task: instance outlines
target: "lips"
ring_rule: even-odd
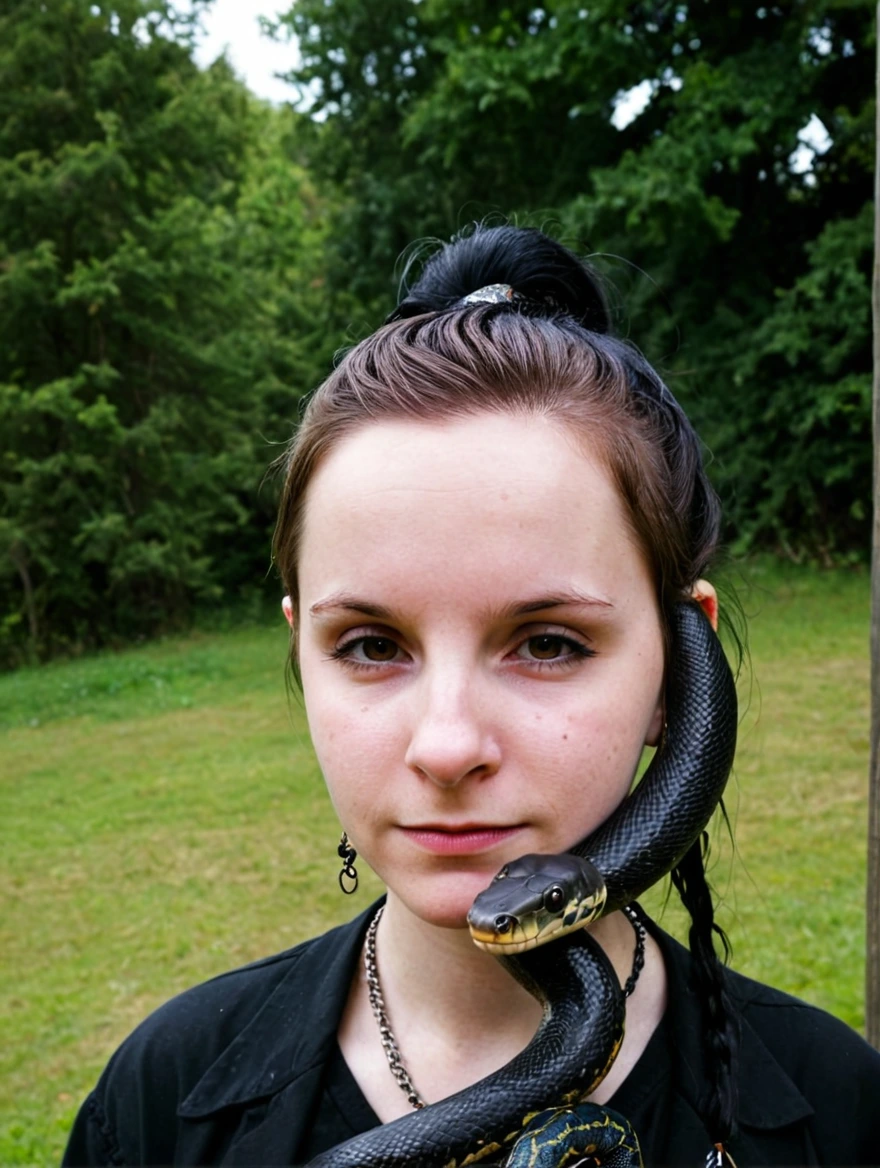
[[[408,839],[424,850],[438,855],[456,855],[475,854],[486,851],[511,838],[523,829],[523,825],[502,826],[488,824],[469,823],[460,825],[428,824],[400,828]]]

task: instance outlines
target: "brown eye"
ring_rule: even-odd
[[[389,662],[395,659],[398,649],[396,643],[389,638],[377,637],[363,638],[362,649],[364,655],[368,660],[376,662]]]
[[[549,660],[564,655],[564,651],[570,643],[558,635],[545,634],[531,637],[528,642],[529,651],[533,658],[540,660]]]
[[[548,667],[561,667],[573,665],[579,660],[594,656],[594,651],[576,639],[564,634],[550,631],[529,636],[521,642],[517,649],[516,654],[520,661],[535,665],[542,664]]]

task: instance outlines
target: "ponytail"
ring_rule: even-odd
[[[737,1097],[735,1067],[739,1035],[736,1016],[725,985],[724,968],[715,951],[714,936],[720,938],[726,962],[730,955],[730,944],[725,932],[715,921],[711,894],[705,875],[704,860],[708,853],[708,833],[703,832],[701,839],[694,843],[671,874],[672,882],[690,916],[689,943],[694,963],[695,986],[701,1005],[703,1025],[703,1045],[706,1058],[708,1085],[704,1099],[700,1101],[700,1109],[714,1143],[727,1145],[736,1130]]]

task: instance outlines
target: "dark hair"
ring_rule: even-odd
[[[735,1131],[737,1096],[735,1073],[735,1060],[739,1037],[737,1017],[726,989],[723,967],[714,946],[714,935],[720,938],[726,961],[730,955],[730,943],[724,931],[715,921],[712,898],[705,872],[705,860],[708,855],[708,833],[704,832],[700,840],[695,842],[671,874],[671,880],[691,918],[689,945],[694,961],[695,988],[700,1001],[703,1023],[703,1046],[708,1068],[709,1085],[701,1104],[706,1124],[714,1142],[726,1145]]]
[[[566,248],[534,229],[477,227],[430,258],[416,285],[382,327],[350,350],[311,398],[284,461],[285,477],[273,549],[282,580],[296,606],[298,595],[296,573],[306,489],[319,462],[344,437],[374,420],[407,418],[426,421],[489,412],[550,416],[564,424],[603,459],[622,498],[629,523],[652,572],[663,611],[688,594],[714,556],[719,540],[720,508],[704,471],[699,440],[681,408],[655,371],[633,346],[610,335],[609,313],[597,277]],[[517,294],[511,301],[462,305],[461,298],[493,282],[510,284]]]
[[[548,416],[562,423],[602,459],[618,489],[630,527],[652,573],[666,626],[672,605],[687,596],[718,550],[721,508],[704,470],[699,438],[670,391],[635,347],[613,336],[605,297],[598,276],[565,247],[534,229],[477,226],[445,246],[427,262],[421,276],[383,326],[348,352],[309,402],[285,460],[285,479],[275,537],[275,557],[285,588],[298,608],[297,567],[307,486],[320,461],[346,436],[374,421],[388,419],[431,420],[493,412]],[[735,1105],[733,1066],[736,1039],[720,964],[712,944],[716,926],[700,848],[696,843],[671,876],[691,918],[690,943],[705,1021],[704,1038],[711,1085],[705,1105],[705,1117],[714,1142],[727,1142],[734,1127]],[[493,302],[462,303],[463,297],[494,284],[509,285],[513,294]],[[290,653],[296,659],[295,628]]]

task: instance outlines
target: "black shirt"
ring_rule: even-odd
[[[376,1127],[380,1122],[364,1096],[345,1060],[338,1043],[334,1043],[324,1071],[312,1126],[306,1134],[298,1153],[305,1162],[346,1140]]]
[[[334,1059],[336,1032],[373,908],[351,922],[282,954],[218,977],[177,997],[150,1016],[119,1048],[77,1117],[65,1156],[65,1165],[296,1165],[377,1121],[359,1091],[360,1103],[351,1107],[353,1079]],[[739,1132],[730,1149],[739,1168],[762,1165],[880,1165],[880,1055],[843,1023],[802,1002],[731,972],[726,981],[742,1027],[738,1062]],[[608,1104],[633,1122],[647,1165],[701,1165],[711,1142],[699,1112],[705,1081],[698,1002],[693,989],[690,953],[653,925],[668,971],[669,997],[666,1015],[634,1068]],[[342,1106],[346,1128],[334,1128],[334,1110]]]

